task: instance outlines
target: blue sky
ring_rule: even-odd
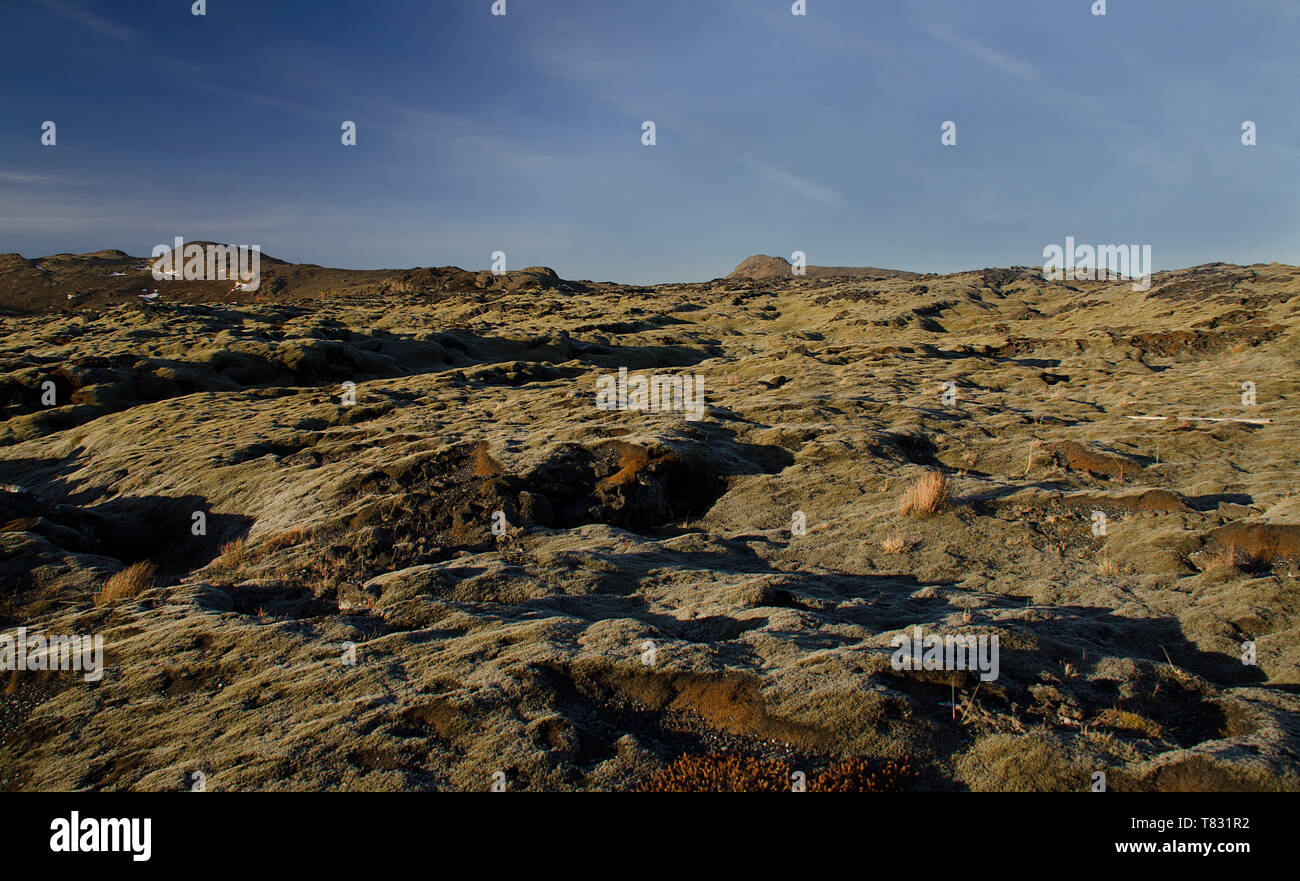
[[[492,251],[506,251],[508,268],[547,264],[566,277],[643,283],[713,279],[750,254],[806,252],[810,263],[941,271],[1042,262],[1043,248],[1071,236],[1091,244],[1151,244],[1156,269],[1215,261],[1300,263],[1300,0],[1109,0],[1105,18],[1091,15],[1091,0],[807,0],[807,16],[792,16],[790,0],[507,0],[507,16],[490,15],[491,0],[207,1],[207,16],[193,17],[187,0],[0,0],[0,249],[32,256],[116,247],[141,255],[177,236],[256,245],[283,259],[343,267],[488,266]],[[356,147],[339,143],[344,119],[358,124]],[[1258,125],[1258,147],[1240,144],[1245,119]],[[44,120],[57,122],[57,146],[39,143]],[[957,146],[939,143],[945,120],[957,122]],[[657,123],[657,145],[641,145],[642,121]]]

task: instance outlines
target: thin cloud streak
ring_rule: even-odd
[[[1040,74],[1034,66],[985,45],[974,39],[958,34],[947,27],[928,20],[923,29],[931,37],[974,58],[989,67],[1015,77],[1031,80],[1040,79]]]
[[[741,158],[740,163],[760,177],[806,198],[829,205],[840,205],[845,201],[841,194],[827,187],[779,168],[764,163],[751,157],[746,156]]]
[[[135,31],[104,18],[67,0],[40,0],[41,5],[52,12],[64,18],[75,22],[106,37],[126,43],[138,43],[141,39]]]
[[[36,174],[0,170],[0,181],[14,183],[48,183],[57,180],[49,176]]]

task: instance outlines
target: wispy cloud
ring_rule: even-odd
[[[1019,78],[1038,79],[1040,74],[1034,66],[988,46],[971,37],[957,33],[946,25],[928,18],[923,26],[926,33],[933,38],[977,60],[988,67]]]
[[[50,181],[54,179],[45,175],[32,174],[12,171],[0,170],[0,181],[12,183],[42,183]]]
[[[499,126],[460,115],[356,95],[339,99],[361,108],[367,108],[374,113],[376,122],[389,129],[390,133],[402,132],[402,138],[411,145],[438,144],[442,157],[460,156],[476,162],[485,160],[505,169],[537,172],[550,165],[556,157],[533,149],[528,139],[516,133],[527,132],[527,120],[518,119],[513,135]]]
[[[749,156],[745,156],[740,159],[741,164],[760,177],[769,182],[785,188],[806,198],[826,204],[843,204],[844,200],[840,193],[807,179],[760,161]]]
[[[234,89],[203,82],[195,82],[193,87],[211,94],[268,107],[302,116],[317,116],[318,112],[291,101],[247,90]]]
[[[573,28],[557,29],[553,37],[538,41],[530,50],[530,57],[542,76],[575,84],[597,99],[603,101],[627,115],[642,118],[648,104],[652,103],[655,89],[648,85],[647,71],[654,68],[654,62],[647,59],[638,47],[619,47],[602,45],[600,39]]]
[[[52,12],[112,39],[129,43],[138,43],[140,39],[135,31],[104,18],[67,0],[40,0],[41,4]]]
[[[618,86],[632,82],[644,76],[645,65],[632,57],[605,50],[601,47],[579,44],[581,50],[571,44],[567,45],[546,42],[536,46],[532,53],[532,57],[546,75],[571,80],[593,86]]]
[[[852,53],[867,57],[891,57],[897,55],[899,50],[895,44],[872,33],[843,27],[838,16],[809,15],[796,17],[790,14],[789,5],[756,3],[751,0],[728,0],[727,7],[734,16],[741,17],[752,25],[780,35],[782,39],[803,42],[830,51]]]
[[[145,197],[96,195],[79,192],[15,192],[0,198],[0,232],[9,235],[39,233],[87,233],[109,243],[94,247],[121,247],[130,241],[168,242],[177,234],[191,240],[215,238],[233,242],[269,242],[302,223],[298,211],[288,211],[270,199],[255,199],[244,205],[238,198],[202,200],[190,205],[179,205],[163,211],[156,201]],[[346,210],[332,210],[328,205],[313,204],[304,208],[323,225],[333,223],[342,228],[349,220]]]

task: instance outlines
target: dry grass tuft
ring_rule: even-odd
[[[639,788],[645,792],[788,792],[794,787],[792,776],[798,769],[785,760],[762,759],[738,754],[708,754],[680,756]],[[909,765],[891,760],[880,762],[855,757],[842,761],[809,775],[806,790],[814,792],[883,792],[897,791],[917,776]]]
[[[244,536],[226,543],[220,549],[217,563],[222,569],[231,570],[238,568],[244,562],[246,555],[247,541]]]
[[[1237,569],[1240,565],[1241,560],[1236,547],[1232,545],[1218,548],[1206,558],[1206,570],[1223,569]]]
[[[291,547],[305,543],[308,537],[308,531],[301,527],[295,527],[277,534],[266,542],[263,546],[263,552],[268,555],[284,548]]]
[[[474,447],[473,456],[474,475],[480,477],[492,477],[502,475],[503,467],[489,455],[488,441],[481,441]]]
[[[817,773],[809,786],[810,791],[821,792],[896,792],[917,776],[909,764],[892,760],[876,763],[855,757],[837,763]]]
[[[1145,738],[1152,739],[1159,739],[1163,734],[1163,730],[1159,723],[1135,713],[1112,708],[1102,711],[1096,719],[1095,724]]]
[[[637,478],[651,463],[651,459],[647,450],[641,447],[629,445],[619,445],[619,470],[604,479],[601,484],[608,486],[619,486],[636,482]]]
[[[907,492],[900,505],[900,513],[904,515],[910,514],[923,518],[934,514],[948,502],[951,489],[949,478],[943,472],[932,470],[926,472]]]
[[[902,552],[906,546],[906,541],[901,537],[896,535],[892,535],[881,541],[881,547],[886,553],[895,554]]]
[[[134,597],[153,586],[157,573],[157,567],[149,561],[142,561],[131,565],[111,576],[104,585],[94,596],[94,605],[101,606],[120,600]]]
[[[645,792],[785,792],[791,790],[793,768],[784,761],[756,758],[733,754],[726,755],[710,754],[681,756],[659,771],[640,788]]]
[[[644,473],[658,466],[680,460],[679,455],[671,451],[658,456],[652,456],[650,451],[643,447],[620,442],[613,447],[619,452],[619,469],[599,482],[598,487],[602,489],[632,485],[638,482]]]
[[[1104,550],[1098,565],[1100,574],[1108,576],[1118,575],[1119,571],[1119,564],[1109,559],[1108,551]]]

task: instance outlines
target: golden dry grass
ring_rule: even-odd
[[[1101,712],[1095,720],[1095,724],[1145,738],[1158,738],[1162,736],[1163,730],[1160,724],[1152,720],[1132,712],[1111,708]]]
[[[94,605],[99,606],[136,596],[153,585],[157,572],[156,566],[148,561],[142,561],[133,564],[111,576],[94,596]]]
[[[301,527],[295,527],[279,533],[270,539],[261,547],[264,554],[269,554],[282,549],[305,543],[308,538],[308,531]]]
[[[244,560],[246,555],[247,541],[244,536],[226,543],[221,547],[219,555],[219,563],[223,568],[230,569],[237,568]]]
[[[930,516],[942,508],[949,500],[951,485],[948,476],[941,471],[932,470],[926,472],[907,492],[900,504],[900,514],[911,515],[922,518]]]
[[[892,535],[881,541],[881,547],[886,553],[893,554],[899,553],[904,550],[906,544],[903,538],[896,535]]]
[[[1117,575],[1119,571],[1119,566],[1116,562],[1111,560],[1108,555],[1108,551],[1103,551],[1098,566],[1100,574],[1110,576]]]

